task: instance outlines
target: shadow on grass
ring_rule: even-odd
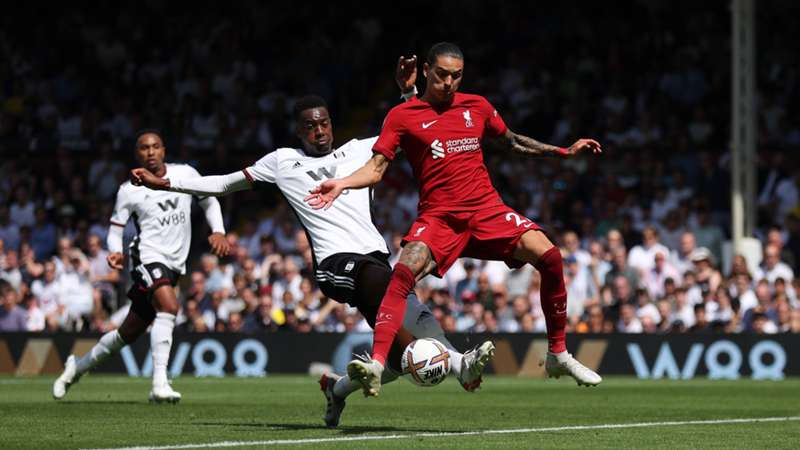
[[[92,405],[146,405],[149,403],[141,401],[121,400],[80,400],[76,401],[59,401],[55,403],[58,405],[65,406]]]
[[[240,427],[257,428],[262,428],[266,430],[283,431],[324,430],[336,431],[340,434],[361,434],[373,432],[412,432],[416,433],[435,432],[443,431],[441,429],[431,428],[418,428],[383,426],[340,426],[336,428],[329,428],[323,424],[319,423],[275,423],[268,422],[262,423],[252,422],[248,423],[234,422],[194,422],[193,425],[206,426]]]

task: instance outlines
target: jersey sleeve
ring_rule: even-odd
[[[276,179],[278,160],[278,151],[273,151],[260,159],[250,167],[243,169],[246,178],[251,184],[257,181],[275,183]]]
[[[385,120],[380,134],[375,144],[372,149],[374,153],[378,153],[384,156],[391,161],[395,158],[400,143],[401,137],[404,132],[405,128],[403,124],[403,115],[397,108],[390,111]]]
[[[188,179],[191,178],[198,178],[202,177],[198,170],[192,166],[187,164],[185,167],[185,172],[184,177]],[[207,198],[207,196],[205,196],[194,194],[194,196],[197,200],[201,201]]]
[[[508,128],[502,118],[497,111],[488,100],[482,97],[481,108],[482,115],[486,118],[484,132],[493,137],[505,134]]]
[[[113,225],[121,227],[125,227],[131,214],[131,208],[130,193],[126,190],[124,185],[118,190],[114,208],[110,222]]]

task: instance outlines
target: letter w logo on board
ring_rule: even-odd
[[[164,211],[168,211],[169,208],[173,209],[173,210],[177,208],[179,200],[179,199],[180,198],[176,197],[172,199],[167,199],[164,203],[158,202],[159,207]]]
[[[316,181],[320,181],[324,178],[330,179],[335,177],[337,169],[338,167],[334,166],[330,168],[323,167],[319,168],[316,172],[312,171],[308,171],[306,172],[312,179]]]

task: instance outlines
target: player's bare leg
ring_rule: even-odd
[[[545,367],[548,376],[557,378],[563,375],[568,375],[573,377],[579,385],[594,386],[601,382],[602,378],[592,370],[584,366],[569,354],[566,350],[566,317],[567,296],[563,276],[563,266],[560,251],[547,237],[541,230],[530,230],[523,234],[514,253],[515,258],[532,264],[541,273],[541,302],[547,326],[548,345],[549,349],[546,360]]]
[[[395,267],[376,317],[373,351],[371,359],[367,361],[356,359],[347,365],[348,376],[354,381],[358,381],[363,387],[365,396],[378,396],[381,386],[381,377],[393,342],[398,331],[402,325],[406,307],[406,298],[413,288],[416,281],[431,272],[433,259],[432,255],[427,245],[419,241],[408,242],[401,252],[399,261]]]
[[[80,358],[70,355],[67,359],[64,370],[54,383],[53,388],[53,397],[58,400],[64,397],[71,386],[78,382],[82,375],[99,365],[123,347],[133,342],[144,333],[151,322],[139,316],[134,310],[130,310],[120,327],[104,334],[91,350]]]
[[[181,394],[173,390],[168,380],[167,373],[167,366],[173,339],[172,335],[179,307],[174,288],[168,284],[155,288],[152,297],[153,306],[156,311],[156,316],[151,329],[151,352],[153,360],[153,376],[152,389],[149,396],[149,401],[157,403],[176,403],[180,401]]]

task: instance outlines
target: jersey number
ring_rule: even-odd
[[[522,217],[515,213],[511,212],[506,214],[505,219],[506,221],[511,222],[513,218],[517,227],[531,228],[533,226],[533,222],[532,222],[526,218]]]

